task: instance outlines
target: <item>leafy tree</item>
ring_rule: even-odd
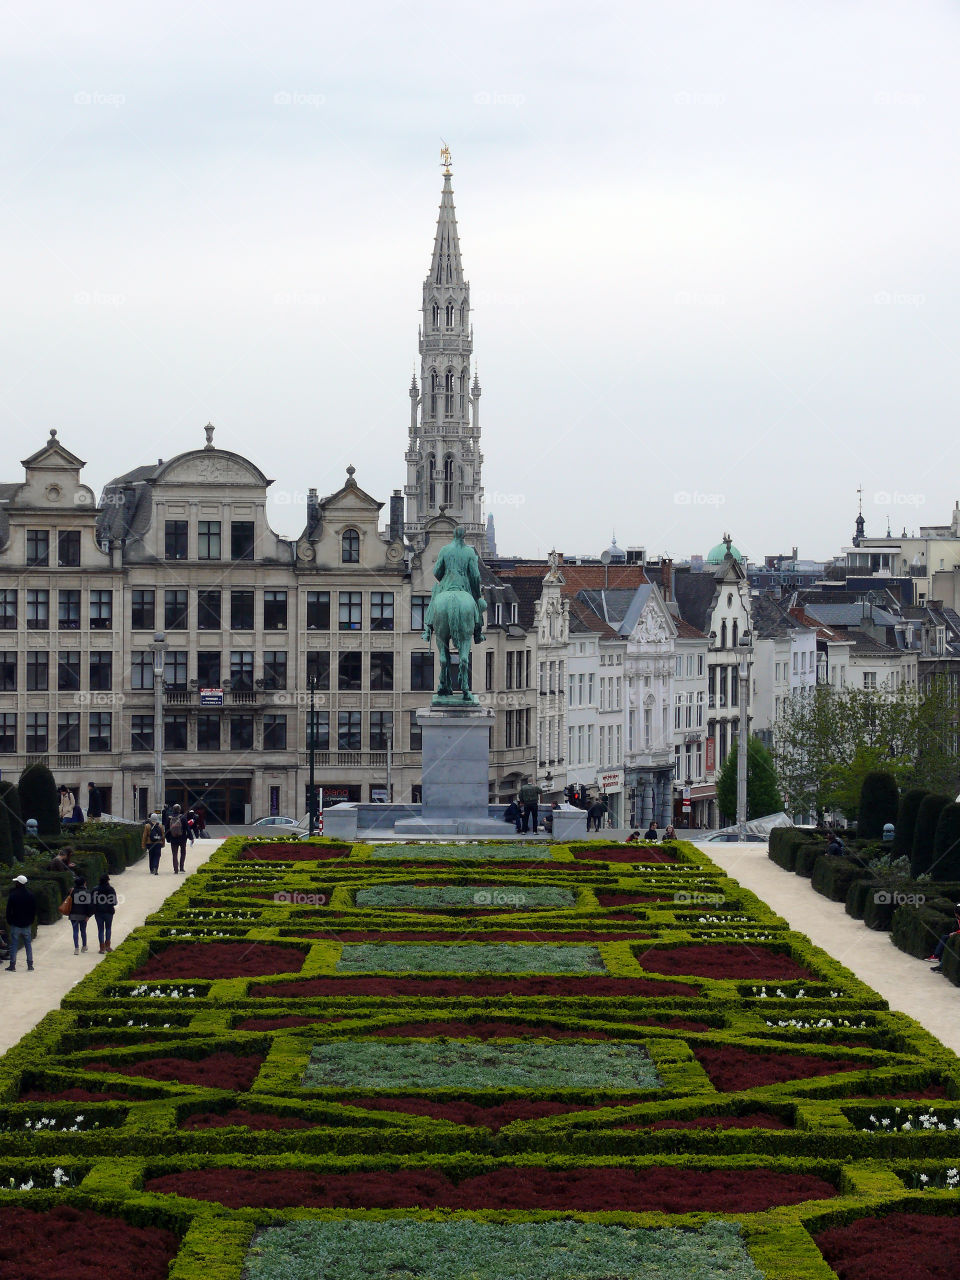
[[[911,876],[915,879],[920,875],[928,872],[932,861],[935,834],[941,811],[950,802],[947,796],[932,793],[924,797],[918,810],[911,856]]]
[[[18,784],[21,809],[24,821],[34,817],[37,821],[39,835],[59,835],[61,830],[57,789],[53,775],[45,765],[35,764],[27,767],[21,775]]]
[[[902,794],[895,824],[895,836],[893,844],[893,853],[895,857],[911,857],[915,827],[921,802],[928,793],[921,789],[915,788],[906,791]]]
[[[771,754],[759,738],[751,735],[748,741],[747,762],[747,819],[750,820],[778,812],[784,807],[778,786],[775,766]],[[734,742],[717,778],[717,797],[719,809],[732,823],[737,817],[737,768],[738,742]]]
[[[895,788],[897,777],[905,777],[909,774],[910,762],[901,759],[893,760],[885,758],[880,748],[861,743],[854,750],[853,758],[848,763],[836,765],[831,774],[831,784],[826,793],[830,808],[841,811],[848,820],[858,820],[861,810],[862,789],[867,778],[881,771],[893,776]]]
[[[941,809],[934,838],[933,855],[929,870],[934,881],[960,881],[960,804],[948,803]]]
[[[890,771],[875,770],[866,774],[863,780],[857,817],[857,836],[869,839],[878,839],[882,837],[884,826],[895,823],[899,805],[899,791],[896,779]]]

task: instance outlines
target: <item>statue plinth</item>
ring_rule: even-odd
[[[481,707],[476,695],[471,692],[466,696],[461,692],[449,694],[434,693],[431,703],[432,707],[470,710]]]
[[[490,731],[495,722],[495,711],[461,699],[462,695],[446,698],[443,704],[416,711],[422,738],[422,799],[420,817],[400,820],[395,827],[396,834],[415,835],[438,834],[504,835],[504,824],[489,818],[489,777]]]

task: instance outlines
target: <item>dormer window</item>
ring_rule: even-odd
[[[347,529],[343,533],[341,541],[341,563],[360,563],[360,537],[358,531],[354,529]]]
[[[80,530],[65,530],[58,533],[58,566],[80,566]]]
[[[510,621],[513,625],[518,623],[518,603],[511,603],[510,608]]]
[[[45,567],[49,565],[49,531],[44,529],[26,529],[26,562],[28,566]]]

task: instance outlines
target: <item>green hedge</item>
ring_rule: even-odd
[[[823,839],[819,834],[791,827],[782,827],[773,829],[770,835],[768,857],[785,870],[796,871],[798,855],[801,849],[810,848],[822,853],[824,846]]]
[[[935,834],[941,810],[949,803],[948,797],[932,793],[924,797],[918,808],[911,854],[911,874],[913,878],[928,872],[932,860]]]
[[[920,806],[928,791],[921,789],[911,789],[902,794],[896,820],[893,853],[895,857],[911,857],[916,824]]]
[[[863,839],[879,839],[883,834],[883,829],[886,824],[895,824],[899,806],[899,793],[895,777],[890,772],[877,770],[867,773],[862,781],[857,817],[857,835]]]
[[[956,915],[950,899],[945,897],[935,897],[927,900],[921,905],[913,904],[904,904],[896,911],[891,932],[891,939],[898,948],[910,955],[923,959],[931,955],[937,942],[942,935],[956,928]]]
[[[813,889],[832,901],[845,902],[850,886],[856,881],[869,877],[870,873],[860,861],[852,858],[821,854],[814,864],[811,880]]]

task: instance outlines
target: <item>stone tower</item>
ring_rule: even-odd
[[[411,411],[407,452],[407,510],[406,531],[415,545],[421,540],[425,522],[443,512],[465,527],[467,541],[482,551],[486,531],[483,519],[479,414],[480,386],[475,373],[471,381],[472,334],[469,283],[464,280],[452,188],[449,150],[443,148],[443,186],[430,271],[423,286],[419,348],[421,360],[420,383],[414,375],[409,391]]]

